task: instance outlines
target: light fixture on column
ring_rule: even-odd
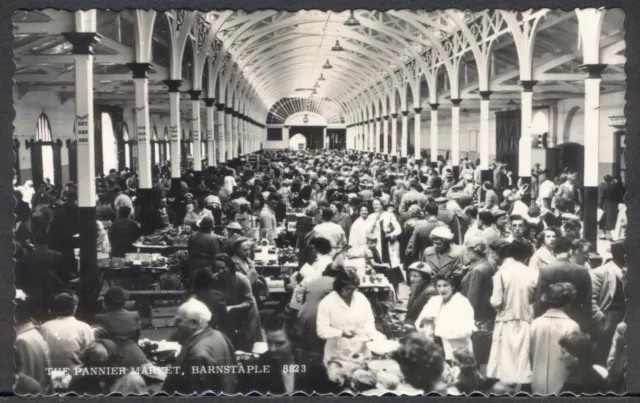
[[[333,67],[330,63],[328,59],[327,59],[326,63],[323,65],[323,69],[332,69]]]
[[[333,46],[331,50],[334,51],[344,51],[344,49],[340,44],[338,40],[336,40],[336,42],[334,46]]]
[[[315,88],[311,93],[311,95],[317,95],[317,91]]]
[[[316,82],[314,86],[314,88],[319,88],[320,86],[318,82]]]
[[[355,18],[354,11],[351,10],[349,16],[347,20],[345,20],[344,25],[349,27],[358,26],[360,25],[359,21]]]
[[[325,81],[325,78],[324,78],[323,74],[321,74],[318,80],[319,81]]]

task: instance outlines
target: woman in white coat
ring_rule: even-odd
[[[439,295],[432,297],[426,304],[415,323],[417,329],[429,337],[433,336],[441,338],[446,360],[450,362],[454,359],[453,351],[458,348],[463,348],[473,353],[471,335],[475,329],[474,310],[468,299],[459,292],[461,285],[461,276],[456,272],[447,272],[435,276],[436,289]]]
[[[323,362],[326,367],[334,359],[339,360],[349,358],[344,355],[350,355],[361,351],[365,342],[378,339],[385,339],[385,336],[378,332],[375,327],[375,320],[371,306],[367,298],[357,290],[360,283],[358,275],[353,270],[344,270],[339,273],[333,283],[334,290],[325,297],[319,304],[316,324],[318,337],[326,341],[324,351]]]
[[[376,248],[381,258],[382,263],[390,264],[391,269],[384,273],[394,287],[396,295],[398,294],[398,284],[404,281],[404,275],[401,268],[402,264],[400,258],[400,243],[399,238],[402,232],[402,228],[393,213],[385,210],[385,206],[379,198],[373,198],[372,203],[373,213],[368,217],[369,227],[367,232],[377,237],[377,243]]]

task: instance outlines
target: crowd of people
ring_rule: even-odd
[[[98,254],[124,258],[138,237],[174,225],[194,228],[188,243],[189,262],[179,277],[188,298],[178,307],[171,339],[181,344],[173,373],[156,370],[137,344],[142,330],[138,313],[127,309],[128,292],[119,286],[103,290],[103,310],[80,316],[73,280],[78,277],[74,235],[79,232],[76,184],[68,183],[62,189],[45,184],[36,192],[30,183],[16,189],[16,247],[17,326],[16,392],[27,394],[47,394],[63,391],[81,393],[225,392],[318,393],[339,392],[330,370],[336,355],[359,340],[385,338],[376,328],[371,302],[358,290],[362,272],[357,264],[385,276],[394,290],[398,310],[405,313],[405,324],[412,329],[393,356],[402,370],[406,382],[418,392],[452,394],[526,392],[536,394],[624,392],[625,345],[624,334],[626,261],[623,243],[626,227],[622,180],[605,176],[600,188],[600,225],[603,239],[610,240],[610,258],[603,259],[582,236],[580,184],[576,173],[533,169],[530,183],[518,183],[503,163],[492,163],[492,181],[482,181],[478,161],[462,160],[456,176],[450,162],[439,156],[437,164],[418,164],[355,151],[306,150],[302,151],[261,151],[253,164],[244,159],[197,172],[184,168],[179,188],[172,184],[169,161],[155,167],[151,209],[143,213],[136,189],[136,174],[127,170],[97,178],[98,204],[96,209]],[[269,292],[265,279],[257,271],[252,257],[256,227],[259,237],[297,247],[298,265],[280,305],[266,313],[263,304]],[[268,349],[258,360],[272,372],[251,374],[196,372],[192,369],[238,365],[235,350],[250,352],[256,343],[266,343]],[[130,369],[98,377],[87,375],[86,369],[109,367]]]

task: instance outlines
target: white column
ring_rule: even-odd
[[[218,128],[217,135],[217,142],[218,146],[219,154],[218,153],[219,162],[224,164],[227,161],[226,156],[227,145],[226,141],[225,128],[225,117],[224,104],[217,104],[216,107],[218,112],[217,127]]]
[[[599,194],[598,187],[601,180],[599,171],[600,139],[600,88],[602,71],[606,68],[606,64],[586,64],[580,67],[589,75],[585,78],[584,131],[584,165],[583,182],[584,186],[583,191],[583,237],[594,245],[592,250],[596,250],[598,234],[597,215]],[[597,58],[588,58],[595,61]]]
[[[452,99],[452,123],[452,164],[454,168],[454,173],[457,175],[456,167],[459,167],[460,159],[460,107],[461,99]]]
[[[375,120],[375,152],[379,154],[381,150],[380,146],[381,134],[381,117],[377,117]]]
[[[180,96],[179,87],[182,82],[179,80],[168,80],[165,82],[169,87],[170,115],[170,133],[171,171],[171,176],[175,183],[177,181],[181,178],[181,135],[180,110]]]
[[[194,172],[202,172],[201,140],[201,132],[200,105],[201,103],[199,98],[201,93],[199,89],[190,91],[191,98],[192,120],[192,136],[193,148]]]
[[[408,119],[409,111],[402,111],[402,116],[401,139],[401,157],[408,157]]]
[[[388,115],[383,117],[383,126],[382,130],[383,140],[383,153],[385,154],[389,154],[389,117]]]
[[[430,136],[431,158],[430,157],[431,162],[437,162],[438,152],[439,152],[438,135],[438,110],[439,104],[430,104],[431,108]]]
[[[207,142],[207,162],[209,167],[213,167],[217,166],[217,162],[215,142],[215,120],[214,103],[214,99],[207,98],[205,100],[206,108]]]
[[[145,77],[134,77],[136,114],[136,132],[138,156],[139,186],[140,189],[152,189],[152,174],[151,169],[152,163],[151,159],[150,128],[150,122],[148,106],[148,79],[145,73]]]
[[[95,144],[93,105],[93,55],[91,49],[82,49],[77,43],[74,47],[75,71],[75,92],[76,100],[75,104],[76,114],[75,128],[77,140],[77,168],[78,190],[78,207],[96,208],[95,165],[94,142]],[[95,44],[99,37],[94,33],[72,33],[68,35],[84,36],[88,38],[92,37]]]
[[[524,88],[521,94],[522,103],[521,116],[521,135],[519,145],[519,162],[518,167],[519,177],[524,178],[525,184],[530,182],[532,164],[531,159],[532,133],[532,119],[533,97],[533,88],[537,81],[520,81],[520,85]]]
[[[480,91],[481,98],[480,105],[480,148],[479,152],[480,156],[480,164],[481,170],[489,170],[489,128],[490,96],[493,91]]]
[[[225,113],[225,131],[226,143],[227,159],[230,160],[234,158],[233,143],[233,131],[232,114],[233,110],[230,108],[226,108]]]
[[[397,118],[398,114],[396,113],[392,113],[391,116],[391,155],[392,155],[396,156],[398,152],[397,147]]]
[[[419,108],[414,108],[414,154],[416,160],[421,160],[421,116],[422,108],[418,107]]]

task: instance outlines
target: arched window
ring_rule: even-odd
[[[48,178],[55,185],[55,174],[53,150],[53,144],[50,123],[47,116],[42,112],[37,121],[36,136],[36,142],[40,143],[41,163],[41,169],[42,176],[38,179],[34,172],[34,179],[44,180]]]
[[[123,125],[123,138],[124,150],[125,162],[125,166],[131,169],[131,150],[129,133],[128,126],[125,122]]]
[[[160,160],[160,150],[159,146],[157,130],[156,126],[154,126],[153,131],[153,137],[154,157],[154,164],[159,164]]]
[[[112,169],[118,169],[118,155],[117,142],[114,130],[114,125],[111,113],[103,112],[101,116],[102,142],[102,167],[104,174],[108,173]]]

